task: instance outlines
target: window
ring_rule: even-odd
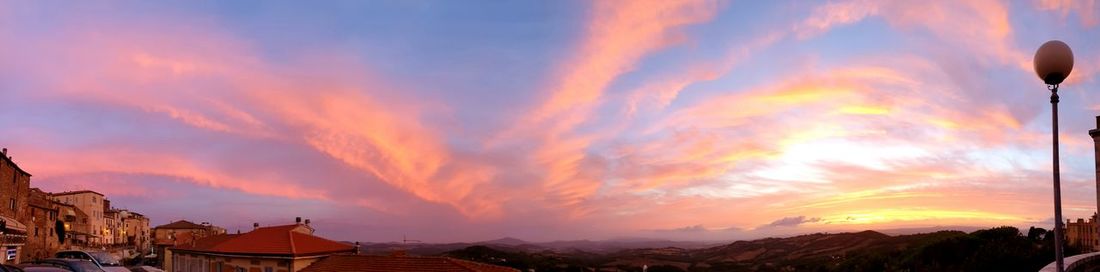
[[[16,202],[15,198],[11,198],[10,201],[10,205],[9,205],[11,210],[15,210],[16,208]]]
[[[264,272],[273,272],[273,268],[271,267],[264,267]]]
[[[34,236],[37,237],[39,236],[39,229],[40,228],[36,227],[35,228]]]
[[[259,265],[261,264],[259,260],[252,260],[251,262],[250,260],[250,264],[255,265]]]

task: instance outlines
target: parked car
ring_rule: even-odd
[[[55,254],[55,258],[64,258],[88,260],[104,271],[111,272],[130,272],[127,268],[123,267],[120,261],[113,255],[107,252],[99,251],[88,251],[71,250],[67,251],[60,251]]]
[[[149,266],[136,266],[130,268],[131,272],[165,272],[164,270]]]
[[[18,271],[29,272],[73,272],[70,269],[51,266],[41,265],[43,266],[28,266],[25,270],[23,269],[18,270]]]
[[[13,266],[4,264],[6,265],[0,265],[0,272],[24,272],[24,270],[23,270],[18,267]]]
[[[102,269],[93,262],[89,260],[81,259],[53,258],[49,259],[44,259],[21,264],[17,266],[26,272],[49,272],[60,271],[83,272],[104,272],[104,270]]]

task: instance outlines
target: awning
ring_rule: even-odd
[[[1,230],[7,233],[12,232],[25,233],[27,232],[27,228],[25,225],[14,219],[9,217],[0,215],[0,220],[6,221],[6,226],[4,230]]]

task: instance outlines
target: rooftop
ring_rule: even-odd
[[[315,262],[299,271],[302,272],[327,272],[350,271],[397,272],[447,272],[460,271],[483,272],[519,272],[512,268],[475,262],[445,257],[413,256],[389,256],[367,255],[342,255],[333,255],[319,261]]]
[[[203,229],[207,227],[199,224],[198,224],[185,220],[180,220],[167,224],[154,227],[160,229]]]
[[[264,227],[242,234],[227,234],[217,235],[197,240],[192,244],[180,246],[172,249],[183,251],[216,253],[269,256],[311,256],[354,251],[354,246],[326,239],[295,230],[302,225],[294,224],[281,226]]]
[[[33,175],[24,170],[16,164],[11,156],[7,156],[7,149],[3,147],[3,151],[1,156],[6,162],[21,173],[29,177]]]
[[[95,192],[96,191],[86,190],[80,190],[76,191],[70,191],[55,193],[50,193],[50,195],[55,196],[67,195],[71,195],[89,193],[96,194],[101,196],[105,196],[101,193]]]

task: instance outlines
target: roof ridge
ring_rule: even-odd
[[[295,231],[292,230],[287,232],[289,242],[290,250],[290,251],[292,255],[296,255],[298,253],[297,252],[294,241],[294,235]]]

